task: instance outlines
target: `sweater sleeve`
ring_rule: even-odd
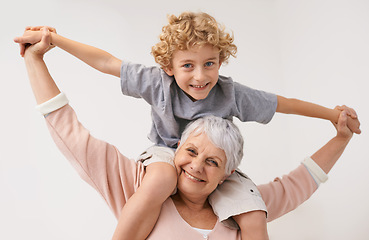
[[[142,179],[144,171],[142,165],[125,157],[113,146],[101,140],[94,138],[87,129],[86,130],[78,120],[74,111],[68,104],[47,115],[45,119],[51,135],[56,145],[82,178],[90,185],[102,196],[117,218],[119,217],[121,210],[127,200],[135,191]]]
[[[258,188],[266,205],[268,212],[268,217],[267,221],[269,222],[295,209],[309,198],[316,190],[318,186],[309,172],[305,166],[302,163],[300,166],[288,174],[280,178],[276,178],[274,181],[267,184],[259,185]]]

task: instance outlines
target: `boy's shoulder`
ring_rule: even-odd
[[[222,85],[227,85],[232,84],[233,86],[234,82],[233,79],[231,77],[223,75],[219,75],[218,79],[218,83]]]

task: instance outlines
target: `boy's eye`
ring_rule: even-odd
[[[192,66],[192,64],[184,64],[183,67],[186,68],[191,68]]]
[[[206,62],[205,65],[205,67],[209,67],[214,65],[214,62]]]

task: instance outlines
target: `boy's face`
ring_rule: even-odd
[[[199,47],[195,47],[188,50],[178,50],[174,52],[170,68],[163,70],[169,75],[174,77],[179,87],[194,101],[206,98],[211,90],[218,81],[219,71],[221,64],[219,60],[219,52],[217,48],[214,48],[210,45],[206,45]]]

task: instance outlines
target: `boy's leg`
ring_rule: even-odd
[[[125,240],[146,239],[152,230],[159,216],[162,204],[174,191],[177,183],[177,174],[175,168],[170,164],[166,162],[154,162],[146,167],[146,173],[140,186],[137,190],[127,202],[123,208],[119,218],[117,227],[112,238],[114,240]]]
[[[243,173],[238,169],[226,179],[223,184],[219,185],[217,189],[209,196],[209,201],[220,221],[225,225],[231,228],[240,228],[241,232],[242,240],[260,239],[265,240],[269,239],[267,231],[266,216],[267,213],[265,204],[255,184]]]
[[[269,239],[267,229],[266,213],[264,211],[258,210],[257,211],[253,211],[245,213],[235,216],[233,216],[234,219],[238,224],[241,230],[241,236],[242,240],[267,240]]]

